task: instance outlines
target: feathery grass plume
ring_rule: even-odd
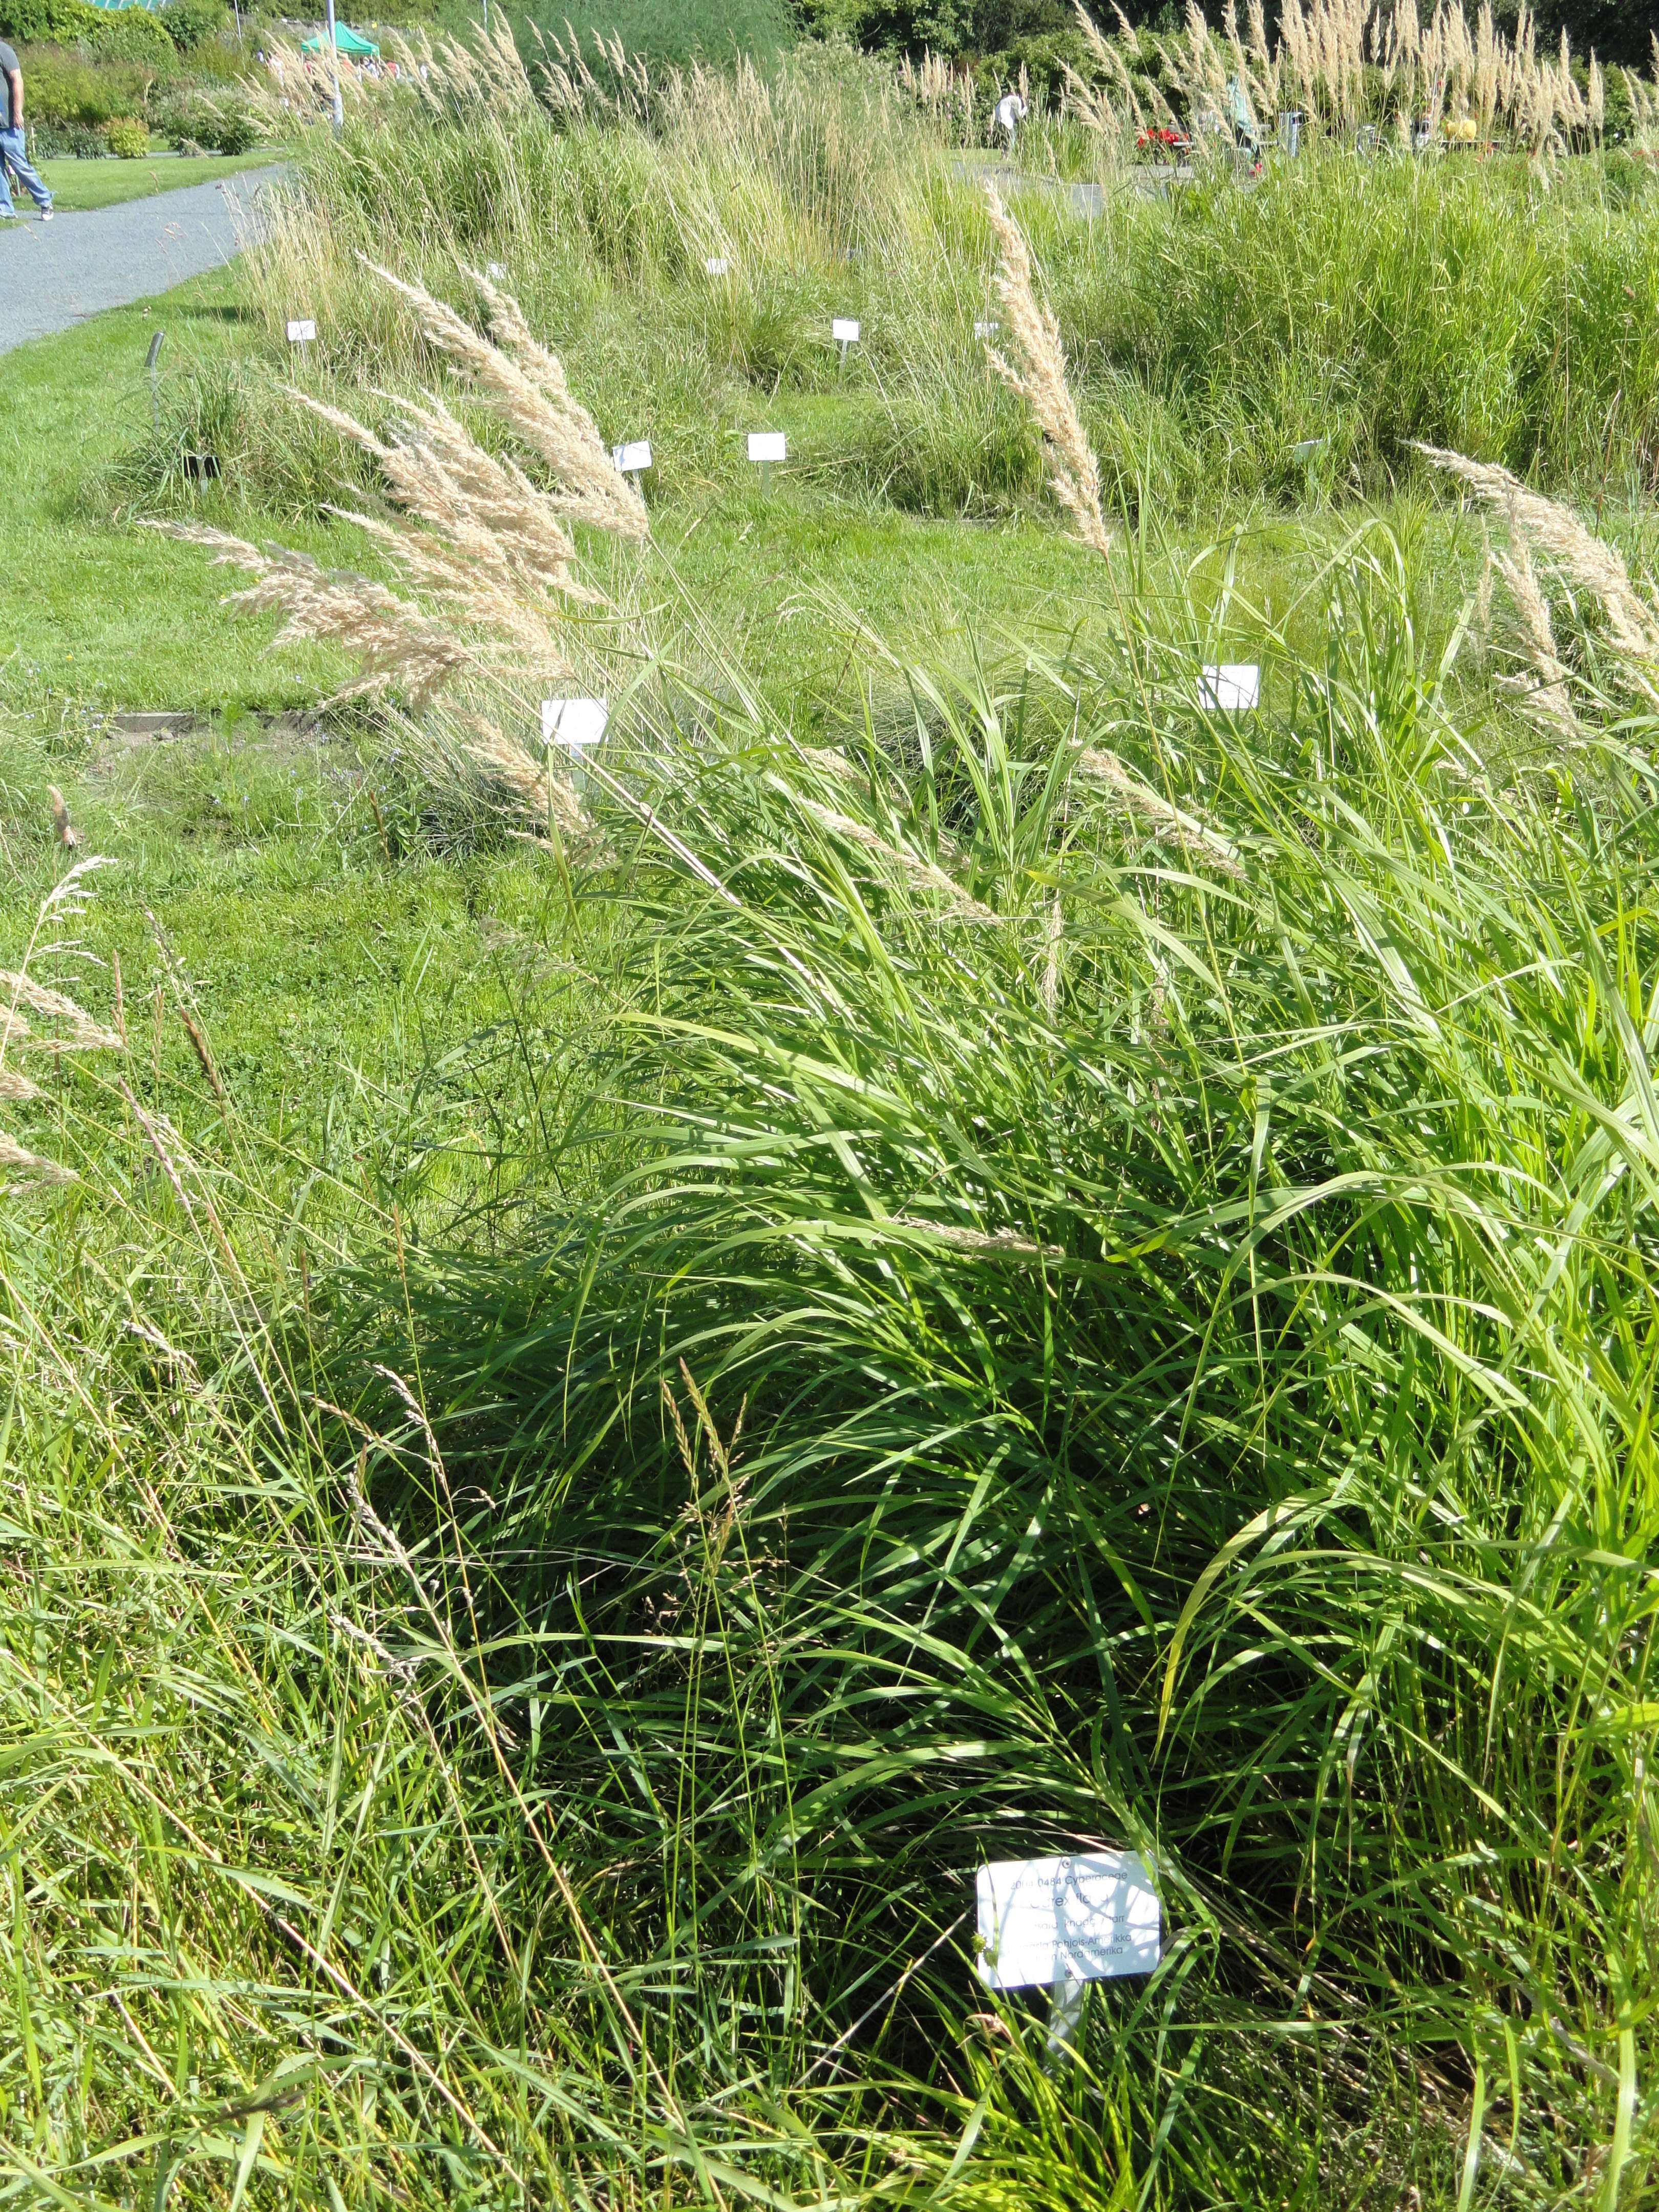
[[[499,9],[489,25],[477,35],[475,50],[479,71],[487,87],[490,104],[504,112],[528,109],[535,106],[535,93],[517,46],[509,17]],[[453,38],[440,44],[441,57],[459,45]]]
[[[1000,251],[996,287],[1020,365],[1016,368],[994,345],[987,343],[987,356],[999,377],[1029,404],[1042,435],[1044,457],[1051,489],[1070,515],[1079,540],[1103,556],[1109,555],[1112,538],[1101,512],[1099,465],[1084,432],[1066,382],[1059,326],[1051,309],[1036,300],[1028,251],[1018,227],[1006,210],[994,183],[986,185],[988,216]]]
[[[1577,586],[1597,599],[1606,615],[1612,643],[1628,660],[1650,666],[1659,663],[1659,593],[1644,594],[1633,584],[1619,549],[1588,530],[1566,507],[1533,490],[1504,468],[1419,441],[1415,447],[1436,466],[1456,477],[1492,508],[1503,511],[1510,520],[1512,534],[1528,541]]]
[[[275,545],[264,550],[209,525],[150,520],[143,525],[214,552],[214,564],[239,567],[258,579],[250,588],[228,595],[230,604],[250,614],[278,611],[287,617],[272,645],[314,641],[333,643],[358,660],[360,673],[333,696],[340,702],[396,685],[420,703],[462,669],[479,665],[479,651],[447,624],[434,620],[378,583],[353,571],[326,571],[310,555]]]
[[[965,890],[939,866],[896,845],[866,823],[810,796],[791,792],[794,802],[826,830],[890,862],[914,886],[944,894],[951,917],[981,924],[998,924],[1002,918]]]
[[[1064,1247],[1036,1242],[1011,1229],[986,1231],[959,1224],[940,1222],[907,1212],[891,1216],[894,1225],[921,1233],[938,1243],[965,1253],[1024,1258],[1060,1260],[1066,1256]]]
[[[1100,33],[1082,0],[1073,0],[1077,24],[1095,64],[1108,82],[1099,87],[1088,85],[1067,64],[1064,64],[1066,103],[1071,110],[1101,142],[1119,149],[1130,125],[1138,129],[1145,126],[1145,114],[1122,52]],[[1119,88],[1127,113],[1114,104],[1112,86]]]
[[[550,616],[553,599],[600,605],[604,596],[578,580],[567,520],[582,520],[633,543],[648,534],[643,501],[612,465],[591,419],[569,394],[560,362],[533,337],[514,298],[478,276],[501,347],[482,337],[423,289],[368,262],[374,273],[412,304],[423,334],[462,365],[493,407],[550,464],[559,481],[550,490],[537,487],[517,464],[484,453],[454,415],[433,396],[422,403],[382,392],[403,416],[391,437],[380,436],[349,413],[290,386],[290,398],[373,456],[404,519],[394,523],[342,507],[335,509],[381,543],[409,586],[428,603],[423,608],[352,572],[325,572],[310,556],[275,547],[264,551],[204,525],[158,525],[253,573],[259,580],[235,600],[251,612],[280,606],[289,617],[279,642],[305,638],[332,641],[359,659],[360,676],[337,696],[342,699],[398,684],[418,704],[463,669],[512,668],[539,680],[562,680],[574,671]]]
[[[332,129],[335,65],[325,55],[309,56],[291,38],[265,36],[261,42],[266,58],[238,80],[234,101],[218,97],[205,103],[216,114],[246,117],[266,139],[281,143],[299,131]],[[357,66],[348,55],[337,55],[337,79],[343,111],[354,124],[390,120],[395,114],[412,112],[423,87],[413,69],[394,78],[384,71],[370,74]]]
[[[488,302],[497,343],[492,343],[418,283],[409,282],[363,256],[365,265],[410,302],[427,341],[458,362],[496,412],[546,461],[558,480],[559,489],[550,495],[564,514],[628,540],[641,543],[649,534],[645,501],[635,486],[616,469],[592,419],[569,393],[561,362],[530,331],[516,301],[474,270],[465,270]]]
[[[388,444],[345,412],[293,388],[289,396],[371,453],[382,467],[394,502],[423,526],[416,529],[340,507],[332,509],[380,540],[408,585],[460,630],[486,632],[504,641],[505,652],[496,655],[538,679],[562,679],[574,672],[550,618],[550,599],[556,595],[588,605],[604,605],[604,595],[580,583],[573,572],[574,549],[552,502],[510,461],[502,464],[477,447],[465,428],[435,398],[421,404],[386,393],[404,411],[396,442]]]
[[[1075,766],[1079,773],[1106,784],[1130,811],[1142,817],[1158,835],[1180,845],[1186,852],[1206,860],[1236,880],[1245,878],[1237,848],[1224,836],[1180,808],[1133,775],[1115,754],[1101,748],[1087,748],[1079,754]]]
[[[28,970],[47,922],[82,911],[91,873],[108,863],[95,855],[77,862],[41,901],[18,969],[0,969],[0,1100],[26,1104],[38,1097],[38,1087],[20,1070],[4,1064],[4,1055],[13,1047],[53,1051],[124,1050],[123,1040],[87,1012],[76,1000],[42,982]],[[72,1170],[33,1153],[5,1132],[0,1132],[0,1167],[13,1169],[38,1182],[63,1183],[77,1180]],[[54,1027],[42,1033],[34,1030],[23,1008]]]
[[[0,1130],[0,1167],[14,1169],[41,1183],[58,1184],[72,1182],[78,1179],[74,1170],[60,1164],[31,1152],[3,1132]]]
[[[574,574],[575,549],[554,499],[538,489],[514,461],[499,459],[477,446],[462,423],[434,396],[422,404],[391,392],[376,392],[400,410],[390,445],[347,412],[289,385],[288,397],[371,454],[380,465],[397,506],[442,537],[471,562],[477,562],[496,591],[517,590],[532,597],[557,592],[586,605],[603,604],[603,595],[580,582]]]
[[[1547,601],[1537,582],[1527,539],[1511,507],[1510,548],[1494,556],[1494,567],[1507,586],[1522,619],[1528,651],[1536,681],[1516,676],[1498,680],[1520,693],[1523,703],[1533,717],[1561,735],[1572,736],[1578,733],[1565,667],[1559,659]]]
[[[1052,1020],[1057,1013],[1060,1003],[1061,957],[1063,941],[1063,917],[1059,892],[1052,894],[1044,918],[1043,957],[1039,988],[1040,1001],[1045,1014]]]
[[[533,22],[530,25],[544,57],[538,67],[548,102],[556,113],[629,119],[643,125],[649,122],[653,87],[644,58],[629,55],[618,34],[608,40],[597,27],[590,33],[594,53],[611,81],[607,87],[582,56],[580,37],[566,19],[566,40]],[[683,73],[672,70],[665,82],[671,86]],[[546,59],[550,47],[556,59]]]

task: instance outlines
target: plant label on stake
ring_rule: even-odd
[[[988,1863],[976,1871],[979,1977],[996,1990],[1051,1985],[1062,1979],[1086,1981],[1152,1972],[1161,1957],[1161,1910],[1146,1863],[1139,1854],[1106,1850],[1080,1856]]]
[[[749,461],[760,465],[763,490],[769,493],[771,464],[786,459],[786,437],[783,432],[748,433],[747,448]]]
[[[859,319],[846,318],[833,318],[831,328],[832,339],[840,348],[840,369],[844,373],[848,347],[860,342],[860,326]]]
[[[491,281],[499,281],[504,279],[507,273],[505,264],[493,260],[486,263],[486,275]]]
[[[1138,1854],[1108,1851],[1021,1862],[991,1863],[976,1870],[979,1977],[993,1990],[1048,1986],[1052,1994],[1049,2043],[1051,2054],[1069,2045],[1080,2014],[1083,1987],[1088,1981],[1151,1972],[1161,1958],[1161,1911],[1147,1865]]]
[[[650,442],[648,439],[621,443],[611,449],[612,464],[619,473],[636,474],[653,469],[653,464]]]
[[[544,699],[541,703],[542,735],[544,745],[550,748],[556,743],[565,746],[580,760],[584,748],[598,744],[605,733],[608,717],[608,701],[604,697],[578,697]]]
[[[1260,694],[1260,665],[1254,664],[1223,664],[1202,667],[1199,686],[1199,705],[1206,711],[1247,712],[1258,708]]]
[[[705,258],[705,270],[711,276],[722,276],[730,273],[731,264],[729,258],[725,256],[709,256]]]
[[[316,325],[313,319],[289,319],[286,324],[287,338],[291,343],[301,345],[315,341],[316,337]]]
[[[1327,436],[1322,435],[1297,442],[1291,448],[1292,457],[1298,464],[1307,467],[1327,444]]]
[[[988,340],[1000,330],[1000,322],[996,319],[976,319],[974,327],[974,334],[976,340]]]

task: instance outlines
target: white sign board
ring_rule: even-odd
[[[1255,664],[1224,664],[1203,666],[1199,688],[1200,707],[1211,711],[1234,712],[1253,711],[1258,708],[1260,690],[1260,668]]]
[[[974,333],[976,339],[982,340],[989,338],[1000,330],[1000,323],[997,319],[976,319],[974,328]]]
[[[622,443],[612,448],[611,457],[615,468],[621,473],[635,473],[651,469],[653,465],[651,446],[648,439]]]
[[[541,703],[542,733],[544,744],[557,742],[580,753],[583,747],[596,744],[604,737],[608,716],[608,702],[604,698],[576,697],[562,699],[544,699]]]
[[[486,263],[486,275],[491,281],[498,281],[505,278],[507,272],[505,264],[492,260]]]
[[[1306,464],[1324,448],[1328,440],[1323,436],[1318,436],[1297,442],[1292,447],[1292,457],[1299,463]]]
[[[781,432],[748,433],[747,444],[748,458],[751,463],[782,462],[786,458],[786,436]]]
[[[313,319],[289,319],[285,325],[288,340],[294,343],[303,343],[314,341],[316,337],[316,324]]]
[[[1023,1862],[994,1863],[979,1868],[976,1879],[980,1978],[993,1990],[1005,1990],[1150,1972],[1161,1956],[1161,1910],[1145,1863],[1139,1855],[1109,1851]]]
[[[835,318],[832,321],[832,339],[839,344],[845,345],[856,343],[860,340],[860,325],[857,319]]]
[[[705,271],[711,276],[726,276],[730,271],[731,264],[729,258],[723,256],[709,256],[705,258]]]

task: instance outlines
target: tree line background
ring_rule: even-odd
[[[1085,55],[1069,0],[799,0],[807,27],[818,33],[841,32],[862,46],[919,53],[924,49],[975,63],[992,60],[1010,75],[1024,62],[1035,79],[1046,82],[1059,77],[1063,59],[1081,70]],[[1659,33],[1659,0],[1540,0],[1533,11],[1540,46],[1555,47],[1565,27],[1575,53],[1586,60],[1592,48],[1603,62],[1649,68],[1653,58],[1652,40]],[[1174,0],[1124,0],[1124,12],[1132,23],[1170,34],[1180,30],[1185,9]],[[1500,0],[1492,11],[1498,27],[1513,38],[1518,13],[1516,0]],[[1104,0],[1093,11],[1103,29],[1113,29],[1116,19]],[[1219,7],[1212,0],[1206,10],[1212,24],[1219,22]],[[1270,27],[1277,19],[1277,3],[1267,8]]]

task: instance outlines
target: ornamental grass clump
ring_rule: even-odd
[[[56,1063],[64,1054],[125,1050],[125,1038],[92,1016],[72,996],[44,982],[31,967],[45,951],[73,954],[78,948],[58,939],[58,931],[84,913],[90,893],[92,873],[109,864],[96,855],[77,860],[42,899],[19,969],[0,969],[0,1101],[27,1106],[40,1099],[40,1085],[15,1062],[22,1054],[50,1053]],[[0,1165],[33,1183],[49,1185],[75,1182],[76,1171],[66,1164],[36,1152],[9,1133],[0,1130]],[[63,816],[58,841],[72,848],[76,841],[61,800],[53,791],[54,813]]]
[[[698,2057],[731,2118],[752,2080],[804,2116],[825,2075],[861,2101],[860,2136],[972,2203],[1129,2200],[1273,2202],[1317,2149],[1340,2190],[1451,2203],[1468,2161],[1542,2208],[1589,2171],[1631,2189],[1656,2147],[1646,2104],[1652,1869],[1642,1853],[1656,1487],[1645,1439],[1653,1237],[1643,1030],[1656,939],[1645,903],[1618,893],[1653,847],[1652,768],[1574,683],[1581,798],[1514,719],[1475,734],[1455,711],[1462,632],[1431,657],[1414,629],[1409,557],[1374,523],[1334,556],[1315,636],[1268,635],[1261,714],[1206,712],[1195,680],[1217,632],[1198,607],[1124,597],[1112,652],[955,685],[915,668],[929,742],[909,774],[868,742],[826,767],[738,704],[620,769],[665,834],[641,838],[609,787],[594,799],[613,849],[574,889],[621,1022],[596,1040],[558,1162],[574,1173],[603,1100],[619,1164],[579,1195],[532,1201],[514,1250],[420,1255],[361,1309],[390,1347],[410,1316],[448,1480],[489,1491],[472,1571],[500,1706],[538,1712],[548,1788],[609,1903],[610,1964],[647,2047]],[[1041,2005],[987,1999],[972,1971],[973,1869],[982,1859],[1134,1847],[1158,1869],[1167,1948],[1152,1981],[1091,1993],[1071,2120],[1043,2113]],[[386,1460],[381,1511],[421,1518],[422,1482]],[[1042,738],[1012,704],[1033,678],[1053,694]],[[1483,2096],[1503,2054],[1514,2097]]]
[[[380,516],[340,506],[331,510],[365,531],[398,576],[402,592],[354,571],[326,570],[308,555],[278,546],[260,548],[205,523],[154,524],[258,578],[234,602],[251,615],[276,609],[286,617],[276,643],[326,640],[356,659],[358,670],[336,699],[392,694],[413,709],[428,708],[441,690],[470,683],[442,740],[417,746],[416,754],[444,775],[469,763],[538,826],[580,819],[567,781],[534,757],[528,733],[546,688],[566,684],[596,655],[592,641],[572,646],[570,610],[603,611],[605,594],[580,580],[572,526],[580,525],[635,545],[649,530],[639,490],[614,468],[591,418],[570,394],[559,359],[533,337],[515,301],[482,276],[471,278],[488,305],[493,343],[421,287],[374,267],[381,283],[410,305],[425,342],[453,362],[546,474],[538,483],[519,461],[487,452],[442,400],[377,394],[394,412],[379,434],[349,412],[292,386],[289,400],[371,456],[381,475],[388,507]]]

